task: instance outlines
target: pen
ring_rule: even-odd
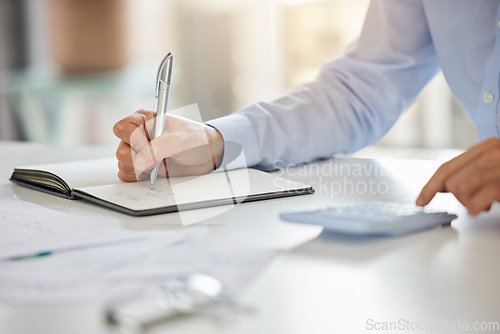
[[[154,128],[150,138],[152,140],[159,136],[164,132],[167,107],[171,76],[173,61],[173,54],[169,52],[162,61],[158,70],[156,84],[156,92],[157,104]],[[153,188],[158,175],[159,163],[150,172],[150,180],[151,188]]]
[[[148,236],[139,234],[139,235],[125,239],[119,240],[99,241],[91,243],[84,245],[79,245],[69,246],[52,250],[45,250],[32,252],[28,252],[24,254],[16,255],[8,257],[0,257],[0,263],[6,261],[24,261],[40,259],[47,257],[52,256],[56,254],[70,252],[79,251],[101,247],[105,247],[127,243],[142,241],[149,238]]]
[[[48,252],[42,252],[31,255],[23,256],[17,256],[9,258],[8,261],[20,261],[36,259],[49,256],[53,254],[51,251],[46,251]]]

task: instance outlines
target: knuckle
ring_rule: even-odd
[[[154,118],[155,114],[155,112],[144,109],[140,109],[136,111],[136,113],[142,115],[140,116],[147,118],[145,119],[149,119]]]
[[[439,174],[444,174],[448,173],[448,172],[451,168],[451,161],[448,161],[444,163],[437,169],[436,174],[441,175]]]
[[[500,140],[497,138],[495,138],[493,137],[488,139],[484,142],[489,145],[493,145],[500,146]]]
[[[126,148],[128,147],[123,146],[119,148],[118,148],[116,152],[116,158],[120,161],[122,161],[127,160],[130,154],[129,151],[130,150]]]
[[[497,163],[500,159],[500,146],[498,146],[489,149],[485,152],[474,162],[474,167],[479,168],[484,167],[482,166],[488,165],[492,163]]]
[[[456,182],[455,182],[451,179],[447,179],[444,183],[445,190],[450,192],[454,192],[455,189],[456,191]]]
[[[491,150],[490,157],[491,161],[496,161],[500,160],[500,146],[498,146]]]
[[[136,181],[136,178],[133,176],[124,172],[120,171],[118,173],[118,177],[121,181],[128,182],[132,182]]]
[[[123,181],[126,181],[126,174],[124,172],[120,171],[118,173],[118,178]]]
[[[132,147],[135,147],[141,144],[141,142],[146,141],[145,135],[142,127],[143,126],[139,127],[138,127],[131,133],[130,138],[130,143]]]
[[[120,136],[120,135],[123,131],[123,124],[120,120],[120,122],[115,123],[113,127],[113,132],[116,136]]]
[[[493,198],[498,199],[500,196],[500,184],[499,182],[495,182],[487,185],[485,190],[486,190],[487,195],[489,198]]]
[[[468,179],[461,179],[457,184],[456,188],[457,192],[464,195],[468,195],[471,191],[472,187],[471,181]]]
[[[120,160],[119,159],[118,165],[118,169],[121,171],[125,172],[129,170],[130,168],[130,166],[124,162]]]

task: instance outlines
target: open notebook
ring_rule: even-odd
[[[307,185],[272,175],[268,173],[253,169],[241,169],[198,176],[166,178],[159,178],[152,190],[148,181],[129,183],[121,182],[117,177],[117,164],[115,159],[101,159],[95,160],[19,167],[15,169],[11,177],[11,181],[27,187],[70,199],[82,198],[113,209],[135,216],[141,216],[214,206],[313,193],[313,188]]]

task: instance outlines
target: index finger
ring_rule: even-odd
[[[476,159],[494,145],[498,144],[488,140],[475,146],[468,151],[441,165],[423,188],[416,201],[416,205],[422,206],[427,205],[434,197],[439,192],[446,192],[446,181],[453,175],[469,164],[472,161]]]
[[[150,111],[139,110],[133,114],[124,118],[115,124],[113,128],[113,131],[116,136],[124,142],[128,144],[136,151],[142,150],[149,142],[149,131],[152,126],[153,122],[149,122],[154,119],[155,114]]]

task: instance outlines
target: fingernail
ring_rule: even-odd
[[[480,211],[477,210],[473,208],[468,207],[470,208],[467,208],[468,213],[471,217],[475,217],[475,216],[479,215]]]
[[[425,204],[425,202],[423,198],[419,196],[416,201],[416,205],[419,206],[424,206]]]

